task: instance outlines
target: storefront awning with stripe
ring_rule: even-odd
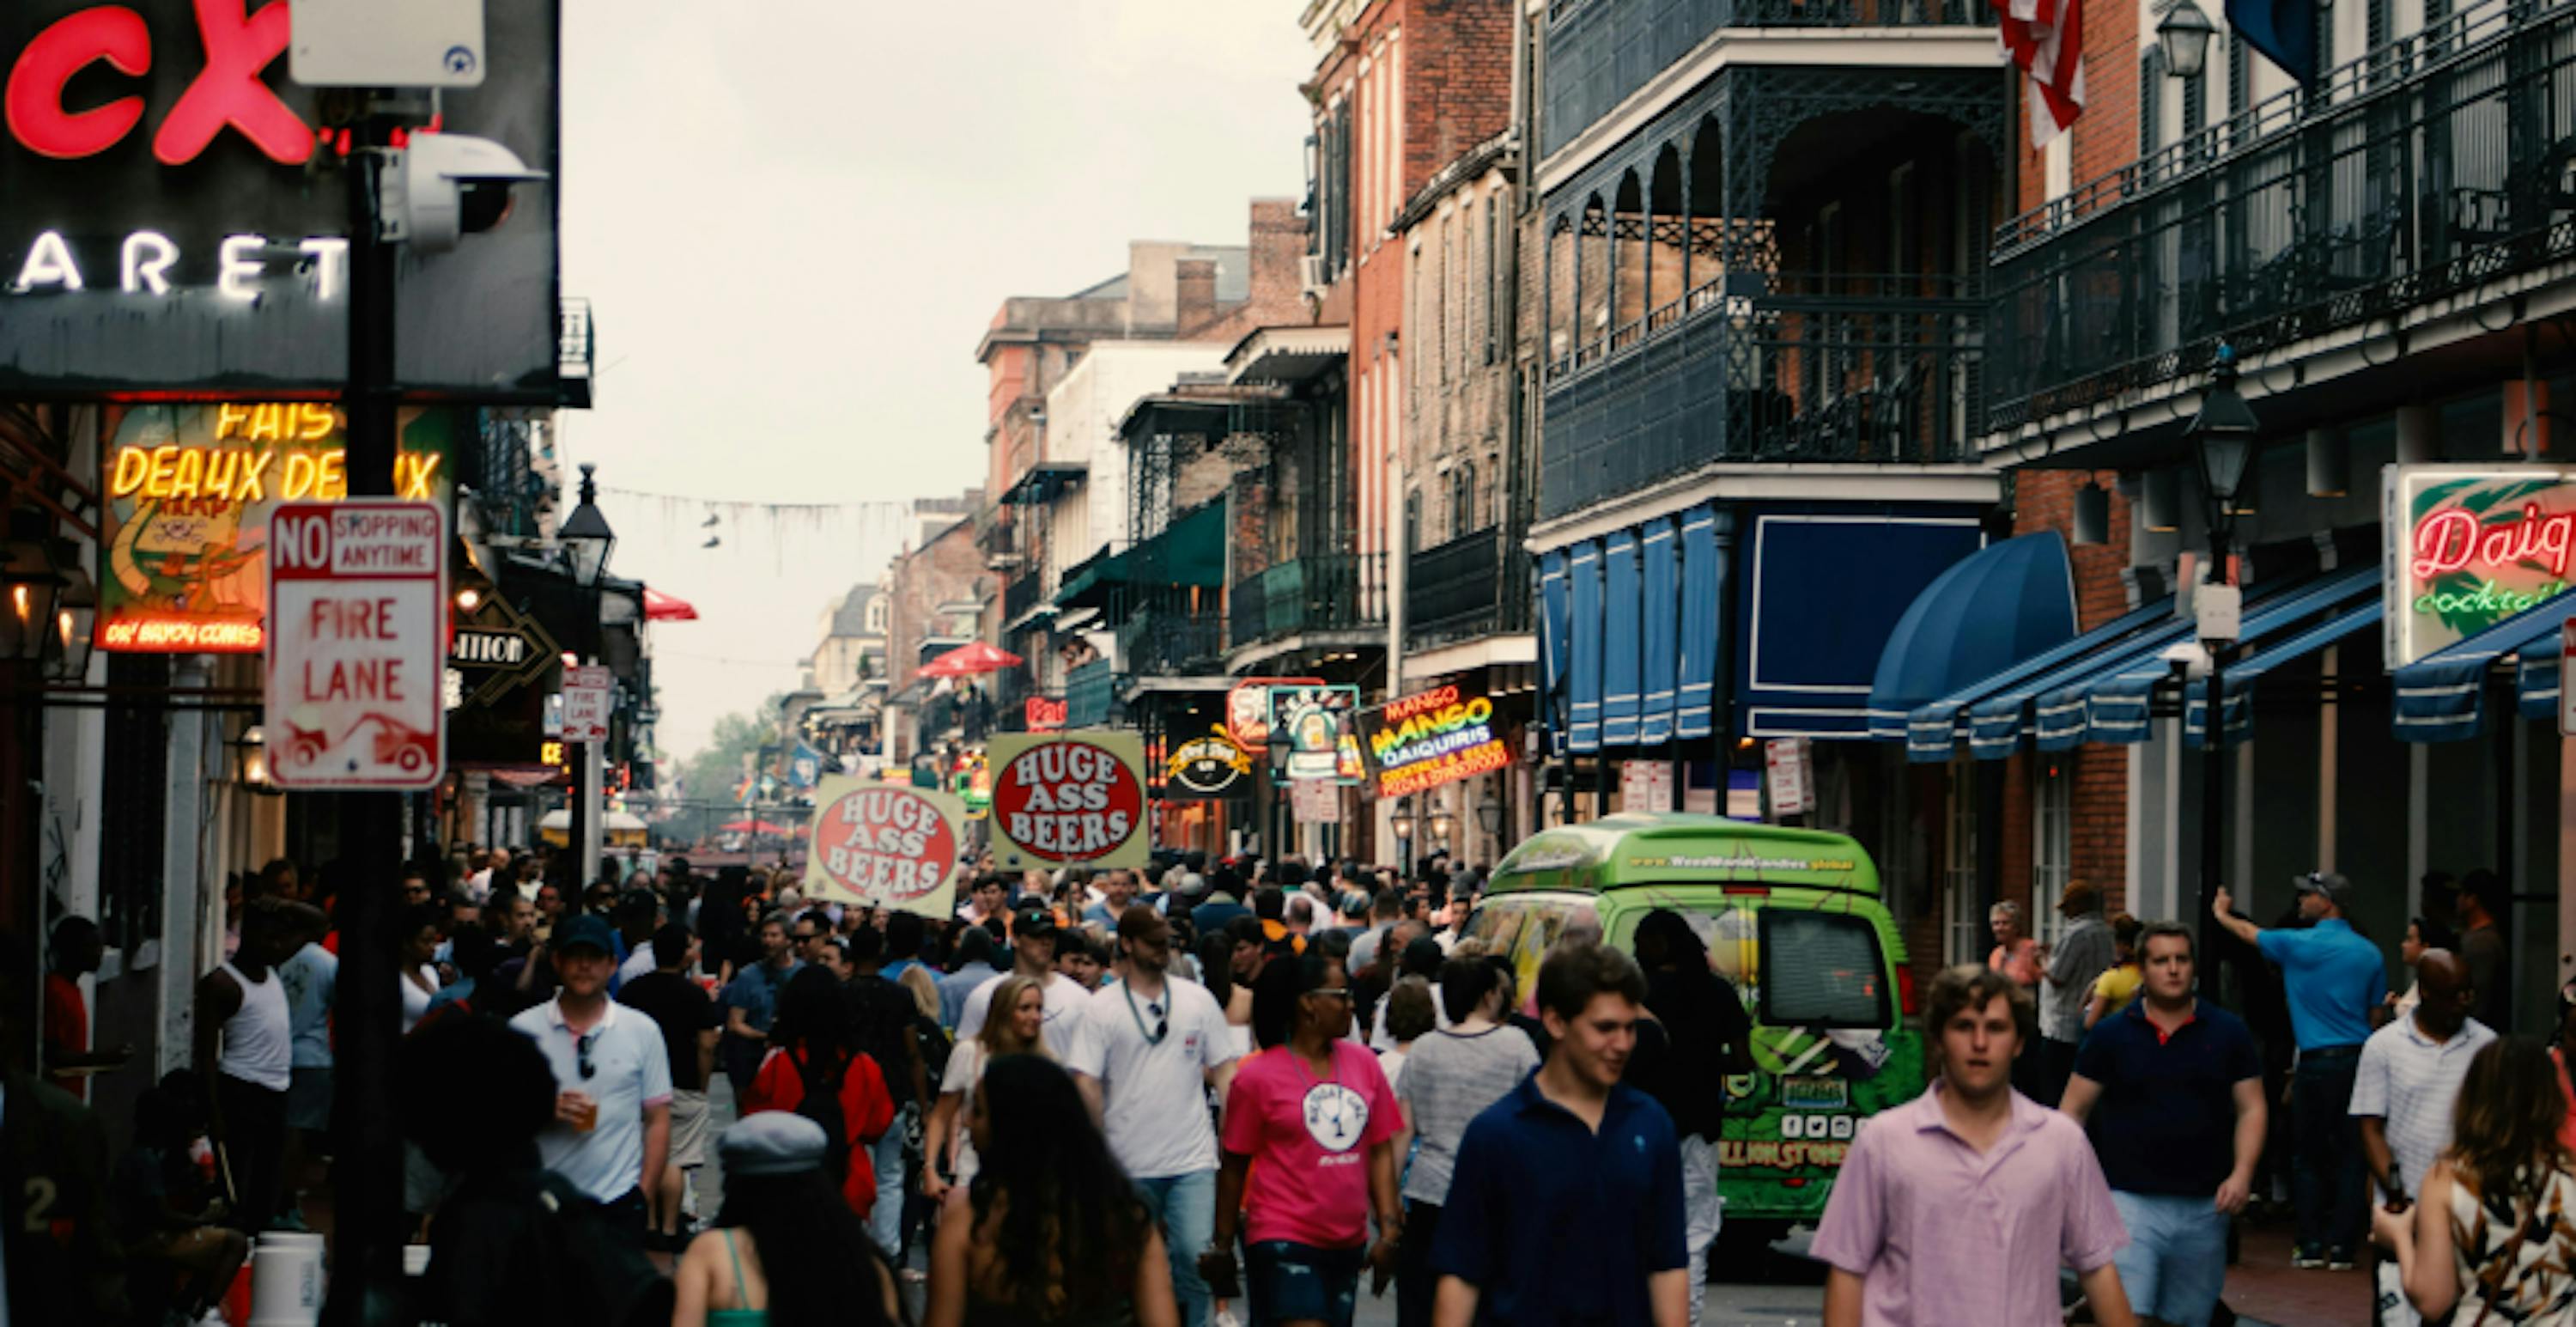
[[[2380,595],[2380,569],[2374,564],[2326,573],[2304,581],[2245,610],[2236,647],[2251,660],[2266,657],[2268,642],[2286,640],[2325,619],[2357,614]],[[2152,696],[2157,686],[2172,679],[2172,666],[2159,656],[2141,661],[2117,673],[2098,679],[2082,691],[2083,728],[2073,739],[2128,744],[2147,742],[2151,734]],[[2042,699],[2043,711],[2073,699],[2062,694],[2054,700]]]
[[[2252,734],[2253,691],[2263,678],[2280,667],[2314,654],[2360,632],[2377,627],[2384,618],[2384,602],[2375,593],[2365,602],[2344,608],[2326,620],[2268,646],[2258,648],[2249,656],[2229,663],[2224,672],[2225,697],[2223,745],[2239,744]],[[2208,685],[2206,679],[2191,684],[2185,719],[2185,739],[2191,746],[2204,746]]]
[[[2543,719],[2556,715],[2562,681],[2558,664],[2563,623],[2576,612],[2576,591],[2568,592],[2394,671],[2394,734],[2401,741],[2430,743],[2471,739],[2484,731],[2488,671],[2506,657],[2517,658],[2518,711],[2524,718]]]
[[[2065,643],[2077,634],[2072,572],[2064,538],[2049,530],[1996,542],[1953,564],[1919,594],[1890,632],[1875,673],[1869,701],[1868,726],[1871,737],[1892,741],[1906,735],[1909,715],[1933,699]]]

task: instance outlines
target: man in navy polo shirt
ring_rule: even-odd
[[[2291,1097],[2298,1145],[2292,1186],[2297,1225],[2293,1266],[2349,1270],[2367,1218],[2364,1158],[2358,1127],[2348,1112],[2363,1045],[2373,1032],[2369,1015],[2387,996],[2385,962],[2377,947],[2354,932],[2346,918],[2351,885],[2341,874],[2311,872],[2294,879],[2300,914],[2312,923],[2305,929],[2263,929],[2233,913],[2230,891],[2218,889],[2213,908],[2219,923],[2282,969],[2298,1053]]]
[[[1468,1125],[1456,1154],[1453,1178],[1430,1257],[1440,1279],[1434,1312],[1437,1327],[1566,1327],[1687,1327],[1691,1313],[1680,1151],[1672,1119],[1653,1098],[1619,1081],[1636,1041],[1638,1020],[1645,1015],[1646,983],[1635,963],[1617,949],[1578,943],[1551,951],[1537,975],[1537,997],[1553,1049],[1542,1067]]]
[[[2080,1122],[2094,1115],[2096,1152],[2130,1242],[2114,1257],[2122,1285],[2141,1320],[2176,1327],[2200,1327],[2210,1318],[2223,1286],[2229,1218],[2245,1206],[2267,1131],[2261,1058],[2250,1032],[2237,1016],[2193,997],[2194,937],[2178,923],[2160,920],[2141,930],[2142,997],[2101,1023],[2084,1039],[2060,1109]]]

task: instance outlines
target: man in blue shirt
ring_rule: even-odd
[[[1542,1067],[1472,1121],[1457,1148],[1451,1185],[1431,1250],[1431,1267],[1440,1277],[1433,1317],[1436,1327],[1529,1327],[1573,1323],[1621,1327],[1685,1327],[1691,1316],[1681,1159],[1674,1122],[1651,1096],[1620,1082],[1645,1014],[1646,982],[1633,960],[1606,945],[1578,944],[1555,949],[1541,965],[1536,994],[1553,1048]]]
[[[2297,1230],[2293,1266],[2349,1270],[2367,1218],[2364,1158],[2358,1128],[2348,1112],[2362,1048],[2372,1032],[2369,1015],[2387,995],[2385,960],[2376,946],[2353,931],[2345,916],[2352,886],[2341,874],[2313,872],[2294,878],[2300,914],[2312,923],[2305,929],[2264,929],[2233,913],[2229,890],[2217,890],[2213,908],[2218,922],[2282,969],[2298,1056],[2291,1100],[2298,1145],[2292,1182]]]

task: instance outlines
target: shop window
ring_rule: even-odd
[[[1944,845],[1944,905],[1947,964],[1979,962],[1986,951],[1986,920],[1981,909],[1977,875],[1976,762],[1966,757],[1955,757],[1948,768]]]

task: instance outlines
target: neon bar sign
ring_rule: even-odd
[[[315,148],[315,134],[263,79],[263,73],[287,47],[290,37],[289,0],[270,0],[254,14],[246,12],[246,0],[192,0],[195,28],[207,60],[156,128],[151,145],[157,161],[174,166],[196,160],[225,128],[235,129],[272,160],[289,165],[306,162]],[[9,134],[29,151],[55,159],[75,159],[103,153],[125,138],[144,117],[145,98],[131,94],[82,111],[64,105],[66,87],[81,71],[100,63],[131,79],[151,72],[154,44],[144,17],[124,5],[101,5],[68,14],[40,31],[13,60],[0,99]]]
[[[2568,592],[2570,561],[2576,559],[2576,470],[2543,466],[2423,466],[2388,466],[2383,497],[2385,656],[2390,669],[2404,666]]]
[[[336,500],[346,495],[345,450],[289,451],[281,459],[278,448],[165,445],[118,447],[109,477],[109,495],[114,498],[142,497],[177,502],[205,500],[226,503],[258,502],[268,498],[271,479],[275,479],[279,498]],[[331,406],[317,403],[217,405],[216,442],[318,443],[332,436],[339,426],[339,417]],[[436,453],[402,452],[395,457],[395,486],[398,497],[414,500],[435,500],[432,480],[444,458]]]
[[[1465,699],[1459,686],[1449,685],[1391,701],[1363,716],[1368,754],[1378,773],[1378,797],[1399,797],[1511,765],[1510,749],[1493,731],[1493,701],[1484,695]]]

